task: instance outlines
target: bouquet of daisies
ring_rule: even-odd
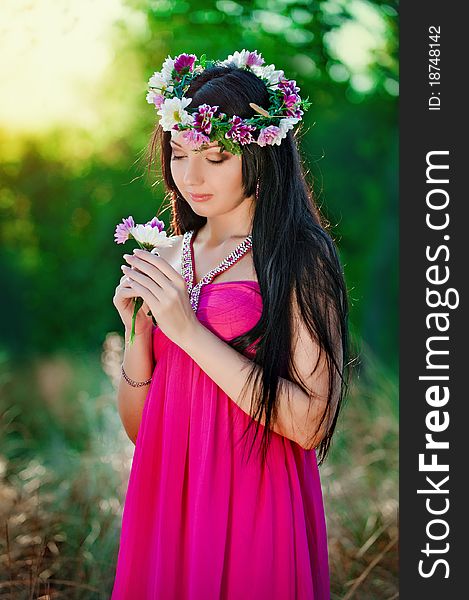
[[[145,249],[154,254],[158,254],[158,248],[171,246],[173,242],[173,237],[168,237],[164,227],[164,223],[156,217],[144,224],[135,224],[133,217],[129,216],[128,218],[124,218],[116,227],[114,237],[115,243],[122,244],[129,240],[134,240],[140,248]],[[133,299],[134,303],[130,341],[132,345],[135,335],[135,322],[137,314],[143,303],[141,296]],[[152,317],[153,322],[156,326],[156,322],[150,310],[147,315]]]

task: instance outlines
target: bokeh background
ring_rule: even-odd
[[[329,221],[341,255],[351,300],[351,330],[361,360],[328,457],[321,469],[328,528],[333,599],[392,600],[398,597],[397,569],[398,459],[398,199],[398,7],[396,1],[332,0],[322,1],[274,0],[240,1],[224,0],[3,0],[0,9],[0,271],[1,275],[0,402],[0,598],[41,598],[108,599],[117,555],[121,512],[134,447],[124,434],[116,407],[116,386],[123,344],[123,328],[111,300],[121,275],[123,248],[112,241],[115,225],[130,213],[140,223],[157,214],[169,225],[169,214],[159,212],[165,194],[158,178],[145,176],[144,155],[157,113],[145,100],[148,79],[168,55],[188,52],[223,59],[235,50],[256,49],[296,82],[313,103],[305,118],[301,146],[318,202]]]

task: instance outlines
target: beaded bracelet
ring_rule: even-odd
[[[138,382],[131,379],[127,375],[124,370],[123,363],[121,366],[121,371],[123,376],[125,380],[130,386],[135,387],[139,387],[147,385],[152,381],[151,377],[145,381],[141,382]]]

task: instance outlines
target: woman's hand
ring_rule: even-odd
[[[113,303],[117,310],[125,327],[126,332],[130,333],[132,325],[132,320],[134,309],[134,305],[133,298],[138,297],[134,290],[130,285],[130,281],[126,275],[123,275],[115,291],[113,299]],[[135,324],[135,336],[142,334],[146,334],[151,332],[153,325],[152,318],[146,315],[150,310],[146,302],[144,302],[137,314]]]
[[[131,281],[127,282],[133,292],[133,296],[140,296],[148,307],[157,322],[159,327],[166,336],[179,346],[187,340],[187,336],[191,335],[194,326],[199,324],[189,300],[186,284],[183,278],[165,259],[146,250],[135,249],[133,255],[124,255],[125,259],[132,267],[122,266],[124,273]]]

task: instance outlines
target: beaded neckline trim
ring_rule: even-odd
[[[229,268],[239,260],[252,246],[252,235],[248,235],[218,266],[206,273],[200,281],[194,285],[194,266],[192,240],[195,230],[191,230],[184,233],[182,247],[181,266],[181,270],[189,295],[192,308],[196,313],[200,294],[201,286],[211,283],[215,277]]]

